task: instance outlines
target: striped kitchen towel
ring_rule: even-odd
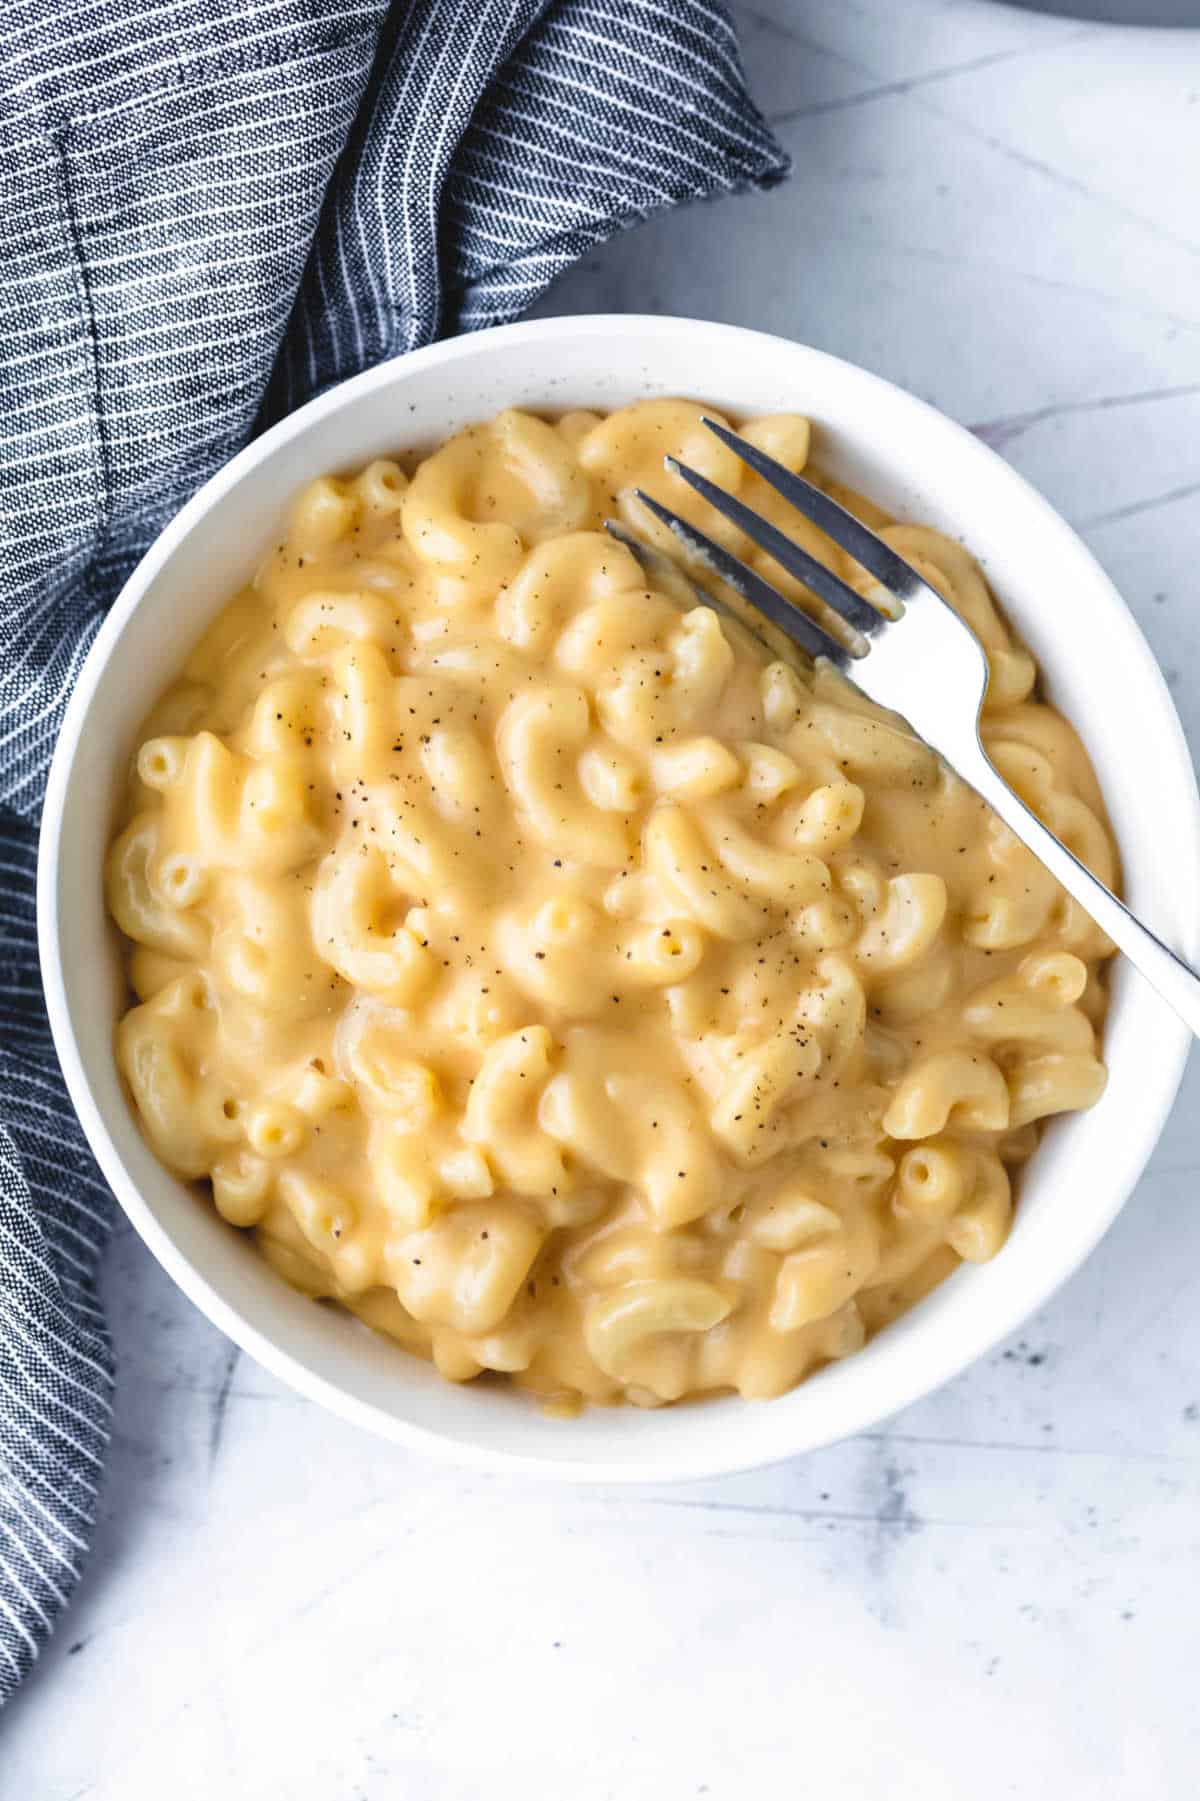
[[[0,1703],[20,1682],[76,1582],[88,1545],[108,1432],[113,1368],[94,1277],[113,1207],[72,1118],[47,1033],[33,937],[35,831],[49,758],[67,696],[108,602],[156,533],[190,493],[265,423],[368,364],[444,335],[513,318],[588,247],[663,204],[775,183],[787,165],[746,93],[733,30],[716,0],[165,0],[9,0],[0,42],[4,103],[0,124],[0,979]]]

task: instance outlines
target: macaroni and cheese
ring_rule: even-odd
[[[563,1412],[587,1400],[659,1404],[709,1390],[776,1396],[824,1362],[847,1354],[956,1267],[998,1252],[1011,1221],[1013,1179],[1049,1114],[1088,1106],[1101,1094],[1104,937],[1006,828],[900,721],[871,705],[830,669],[781,660],[677,583],[662,593],[602,522],[615,514],[650,544],[675,549],[631,491],[640,485],[744,555],[802,605],[817,603],[662,467],[670,451],[750,501],[865,592],[869,579],[704,430],[695,404],[656,400],[552,421],[509,410],[405,467],[391,459],[310,485],[252,583],[219,616],[147,723],[107,876],[111,911],[130,944],[131,1007],[117,1028],[117,1054],[149,1143],[302,1291],[338,1302],[457,1381],[499,1371]],[[922,525],[902,525],[824,481],[945,593],[986,645],[991,673],[982,733],[1010,784],[1107,884],[1117,881],[1114,851],[1091,767],[1068,723],[1035,696],[1035,664],[996,612],[977,564],[957,543]],[[752,420],[745,434],[795,471],[807,464],[808,422],[791,415]]]

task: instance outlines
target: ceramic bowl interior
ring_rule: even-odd
[[[459,427],[510,404],[553,413],[575,407],[611,408],[644,395],[686,393],[738,415],[788,409],[812,416],[823,462],[904,518],[931,523],[963,540],[981,560],[1001,604],[1038,657],[1051,695],[1082,731],[1111,807],[1131,904],[1171,942],[1194,958],[1200,921],[1200,809],[1182,731],[1163,680],[1132,618],[1092,556],[1047,504],[990,451],[945,417],[875,376],[809,348],[731,327],[659,318],[601,316],[528,323],[453,341],[382,366],[312,402],[243,452],[190,502],[142,561],[102,629],[73,695],[54,763],[44,817],[39,898],[42,961],[54,1033],[74,1102],[102,1169],[134,1225],[190,1298],[253,1356],[306,1394],[390,1437],[477,1463],[566,1479],[650,1481],[720,1473],[777,1460],[869,1426],[952,1376],[1024,1320],[1082,1261],[1131,1191],[1160,1131],[1181,1074],[1189,1033],[1128,967],[1117,967],[1106,1047],[1111,1081],[1095,1110],[1054,1123],[1024,1179],[1012,1239],[992,1264],[962,1270],[861,1352],[768,1404],[722,1398],[663,1410],[591,1409],[572,1422],[546,1420],[527,1399],[501,1385],[448,1386],[426,1365],[337,1311],[292,1293],[212,1208],[160,1166],[140,1136],[114,1068],[111,1033],[123,990],[116,943],[105,917],[100,875],[117,793],[146,705],[176,671],[186,649],[269,544],[293,494],[311,478],[399,450],[431,446]]]

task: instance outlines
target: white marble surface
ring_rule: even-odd
[[[773,1801],[807,1791],[832,1801],[1175,1800],[1198,1792],[1200,1608],[1200,1081],[1195,1067],[1149,1172],[1122,1219],[1083,1271],[1008,1347],[880,1432],[770,1472],[673,1491],[567,1493],[459,1475],[373,1441],[299,1400],[237,1354],[171,1287],[128,1228],[119,1231],[104,1279],[121,1361],[117,1427],[96,1549],[81,1594],[34,1677],[0,1721],[0,1798],[15,1801],[463,1801],[483,1794],[593,1801]],[[1200,750],[1200,33],[1132,33],[965,0],[759,0],[740,11],[750,72],[797,165],[788,188],[657,220],[590,257],[542,310],[659,309],[741,321],[796,335],[886,373],[974,427],[1036,481],[1092,544],[1145,626]]]

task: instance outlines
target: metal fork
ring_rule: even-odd
[[[989,668],[982,645],[964,620],[903,558],[832,498],[718,422],[705,417],[704,425],[772,488],[868,571],[881,588],[874,605],[751,508],[672,456],[665,459],[668,468],[836,613],[848,628],[844,643],[802,612],[738,557],[642,490],[635,491],[642,504],[747,604],[749,616],[725,607],[775,650],[780,636],[811,659],[826,659],[872,701],[899,714],[990,806],[1195,1032],[1200,1036],[1200,978],[1125,907],[1019,799],[989,760],[978,730]],[[610,522],[609,529],[646,562],[647,547]]]

